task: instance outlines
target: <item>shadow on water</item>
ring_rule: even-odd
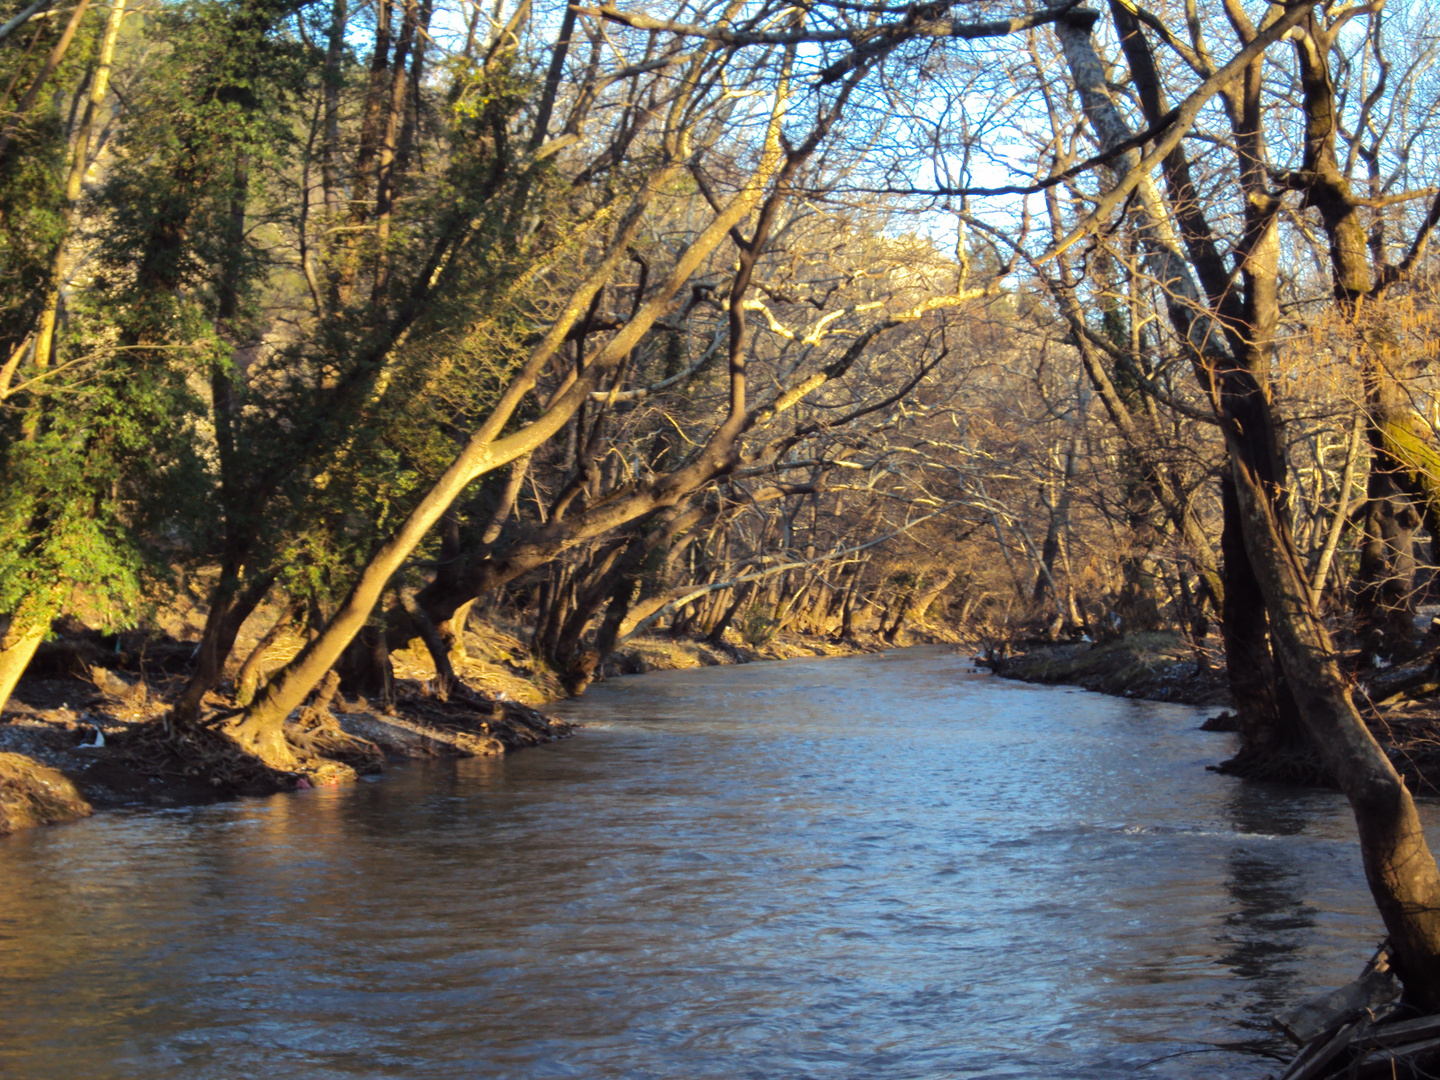
[[[1377,935],[1343,802],[1326,792],[1288,792],[1204,772],[1226,753],[1224,738],[1196,731],[1201,711],[997,681],[938,649],[883,656],[677,672],[611,681],[564,710],[590,726],[572,741],[511,757],[399,769],[380,782],[173,812],[118,814],[0,842],[0,1075],[23,1077],[320,1077],[847,1078],[1261,1076],[1271,1066],[1245,1045],[1266,1041],[1266,1017],[1298,995],[1354,976]]]
[[[1301,960],[1309,932],[1315,927],[1315,911],[1303,895],[1304,880],[1299,863],[1304,853],[1280,840],[1304,835],[1306,816],[1290,793],[1243,783],[1236,785],[1230,802],[1236,834],[1258,837],[1254,843],[1236,845],[1228,855],[1229,871],[1224,884],[1234,901],[1222,940],[1229,944],[1221,960],[1239,977],[1254,982],[1254,993],[1244,1007],[1259,1028],[1268,1028],[1269,1017],[1307,990],[1295,984],[1297,962]]]

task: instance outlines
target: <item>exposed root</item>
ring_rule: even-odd
[[[1311,752],[1288,750],[1279,752],[1243,751],[1218,765],[1208,767],[1213,771],[1252,780],[1317,787],[1335,787],[1334,783],[1320,759]]]
[[[338,689],[339,677],[333,670],[327,677],[313,704],[303,708],[296,719],[285,724],[284,733],[288,743],[307,757],[346,765],[358,773],[372,773],[383,769],[385,755],[375,743],[344,731],[328,708]]]
[[[116,740],[120,762],[142,775],[185,784],[202,783],[213,789],[217,797],[241,794],[266,794],[295,787],[293,775],[272,768],[246,752],[224,733],[207,726],[195,724],[175,724],[166,716],[130,729]]]
[[[537,745],[568,736],[573,729],[572,725],[545,715],[527,705],[502,698],[488,698],[459,686],[447,701],[421,694],[403,693],[397,696],[396,707],[406,715],[440,729],[487,736],[499,743],[505,752]]]

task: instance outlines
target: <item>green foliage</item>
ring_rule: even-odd
[[[656,143],[639,120],[609,160],[592,126],[584,179],[559,155],[535,161],[528,148],[547,55],[520,47],[440,60],[432,38],[425,76],[406,83],[407,110],[386,120],[396,73],[412,74],[415,52],[379,73],[358,42],[374,12],[353,7],[339,59],[327,51],[333,5],[296,0],[177,0],[134,10],[126,21],[101,122],[105,137],[75,216],[61,199],[77,95],[91,68],[101,9],[89,15],[43,109],[25,126],[25,152],[0,163],[0,269],[14,286],[0,303],[0,345],[21,341],[44,306],[46,276],[58,253],[66,276],[52,364],[23,363],[16,379],[44,376],[0,406],[0,468],[7,484],[0,513],[0,615],[43,593],[52,608],[74,596],[129,620],[164,568],[224,566],[232,581],[278,569],[281,587],[325,610],[452,460],[459,444],[485,419],[614,228],[618,211],[652,169]],[[636,348],[631,375],[659,365],[673,374],[687,361],[685,334],[673,330]],[[504,476],[483,480],[456,509],[464,543],[475,538]],[[674,235],[645,233],[636,242],[637,258],[659,266],[673,259]],[[597,297],[597,317],[607,328],[635,299],[618,283]],[[677,177],[667,200],[701,204],[694,178]],[[377,201],[382,147],[393,167],[394,199]],[[509,418],[511,431],[535,418],[543,403],[533,394]],[[435,541],[415,553],[419,566],[438,556]],[[568,342],[550,383],[575,355]]]
[[[239,5],[204,1],[164,8],[147,17],[147,31],[168,46],[119,140],[116,164],[100,197],[108,212],[101,255],[106,269],[107,302],[127,313],[127,331],[135,340],[162,341],[173,337],[177,291],[202,291],[198,300],[214,319],[224,278],[242,290],[256,281],[264,260],[248,230],[234,221],[236,203],[243,211],[250,199],[251,178],[282,167],[295,142],[289,104],[306,79],[303,51],[273,34],[274,24],[290,12],[290,5],[254,0]]]
[[[149,54],[155,66],[132,97],[104,183],[84,209],[101,223],[96,276],[72,281],[53,365],[0,415],[0,549],[0,609],[46,619],[62,604],[77,604],[118,626],[134,620],[149,579],[166,576],[177,555],[214,534],[214,463],[204,447],[205,404],[197,393],[197,375],[230,362],[231,345],[221,338],[216,319],[223,278],[237,296],[257,275],[261,259],[230,225],[240,166],[263,170],[283,151],[288,133],[281,103],[302,77],[297,49],[271,33],[288,8],[267,3],[226,4],[203,0],[149,12],[126,46],[130,54]],[[9,305],[0,310],[0,339],[15,342],[28,332],[43,302],[45,274],[58,246],[67,242],[60,202],[69,153],[63,118],[53,110],[26,126],[26,154],[7,156],[0,174],[0,265],[12,286]],[[87,48],[72,49],[67,67],[84,63]]]
[[[177,524],[196,493],[200,471],[188,425],[197,405],[175,365],[165,364],[155,370],[136,371],[114,353],[78,379],[57,379],[46,394],[44,421],[33,439],[13,438],[3,447],[4,483],[0,499],[0,610],[17,610],[27,596],[52,596],[55,602],[72,599],[100,612],[113,626],[133,622],[149,576],[167,574],[161,547],[142,533],[162,522]],[[82,588],[80,597],[64,597],[66,584]]]

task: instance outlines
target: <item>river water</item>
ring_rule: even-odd
[[[563,711],[590,726],[568,742],[511,757],[399,768],[378,782],[169,812],[122,812],[0,840],[0,1076],[20,1078],[665,1078],[1086,1078],[1149,1076],[1258,1077],[1274,1069],[1266,1018],[1289,1001],[1356,976],[1381,933],[1363,883],[1350,815],[1339,796],[1242,783],[1204,770],[1230,750],[1229,737],[1198,732],[1204,711],[1001,681],[938,648],[884,655],[654,674],[605,682]]]

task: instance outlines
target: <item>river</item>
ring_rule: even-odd
[[[1345,803],[1335,794],[1243,783],[1204,770],[1229,752],[1229,737],[1197,730],[1205,711],[1002,681],[937,648],[874,656],[715,668],[611,680],[561,709],[588,726],[570,741],[505,758],[400,767],[376,782],[203,807],[122,812],[0,840],[0,1075],[17,1078],[573,1078],[935,1080],[950,1078],[1258,1077],[1277,1068],[1257,1050],[1280,1048],[1265,1020],[1286,1002],[1355,977],[1379,937]]]

